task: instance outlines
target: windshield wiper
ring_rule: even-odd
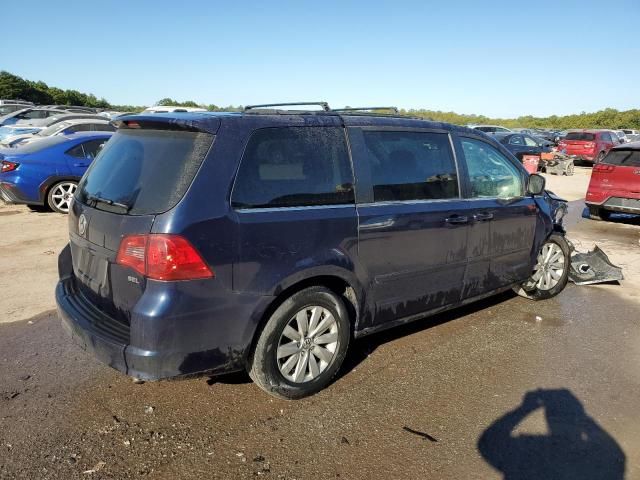
[[[110,199],[103,198],[98,195],[87,195],[86,198],[87,204],[96,208],[98,204],[103,204],[114,207],[121,208],[126,213],[128,213],[132,207],[124,203],[117,202]],[[92,201],[93,205],[90,204]]]

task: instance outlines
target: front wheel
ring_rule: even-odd
[[[534,268],[533,273],[528,280],[514,290],[517,294],[526,298],[537,300],[549,299],[557,295],[564,290],[568,281],[568,277],[570,265],[570,248],[565,238],[561,235],[553,233],[549,238],[542,246],[537,257],[537,262]]]
[[[77,182],[71,181],[62,181],[52,186],[49,191],[47,197],[47,205],[54,211],[59,213],[68,214],[72,198],[77,188]]]
[[[294,294],[282,303],[271,316],[261,332],[253,353],[249,375],[260,388],[277,397],[287,399],[297,399],[313,394],[326,387],[338,371],[346,355],[350,337],[350,325],[348,313],[343,301],[332,291],[323,287],[317,286],[304,289]]]

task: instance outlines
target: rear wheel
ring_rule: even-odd
[[[607,221],[610,217],[611,212],[600,207],[594,206],[589,206],[589,218],[593,220],[602,221]]]
[[[596,164],[600,163],[603,159],[605,155],[605,152],[600,152],[595,160],[594,164]]]
[[[556,234],[552,234],[547,241],[543,244],[537,257],[537,262],[534,268],[532,276],[524,283],[521,286],[514,289],[517,294],[524,297],[535,300],[541,300],[551,298],[557,295],[565,288],[568,281],[568,277],[570,264],[570,249],[566,240],[562,235]]]
[[[297,399],[313,394],[326,387],[338,371],[346,355],[350,336],[350,324],[347,310],[342,300],[333,292],[323,287],[318,286],[308,288],[294,294],[280,305],[271,316],[261,332],[253,353],[249,374],[256,384],[265,391],[275,396],[286,399]]]
[[[568,164],[564,173],[567,176],[572,176],[574,173],[574,165],[575,164],[571,163],[569,165]]]
[[[63,181],[53,185],[50,189],[47,196],[47,204],[53,211],[65,214],[69,212],[71,200],[77,188],[77,182],[71,181]]]

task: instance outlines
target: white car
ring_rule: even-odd
[[[468,128],[470,128],[482,131],[486,133],[510,133],[513,131],[505,127],[494,125],[467,125]]]
[[[84,131],[115,131],[116,129],[109,121],[95,118],[80,118],[74,119],[70,119],[55,123],[37,132],[20,134],[9,136],[3,139],[0,143],[0,147],[18,147],[50,136],[63,135]]]

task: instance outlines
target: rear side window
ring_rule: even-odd
[[[422,200],[455,198],[459,196],[457,172],[448,135],[441,133],[395,131],[368,131],[364,130],[363,134],[371,170],[374,202],[389,201]]]
[[[255,131],[248,142],[237,176],[232,197],[232,205],[237,208],[288,207],[354,203],[353,177],[343,129],[335,127],[283,127],[281,128],[266,128]]]
[[[636,150],[612,150],[603,158],[602,163],[619,166],[640,167],[640,151]]]
[[[127,206],[121,213],[141,215],[162,213],[174,207],[185,193],[212,144],[214,136],[206,133],[175,130],[132,129],[118,129],[118,131],[104,147],[78,186],[77,197],[80,202],[87,204],[97,197],[104,200]],[[104,208],[105,202],[95,202],[96,208]]]
[[[595,134],[591,133],[579,132],[568,132],[564,139],[566,140],[581,141],[594,141],[595,139]]]

